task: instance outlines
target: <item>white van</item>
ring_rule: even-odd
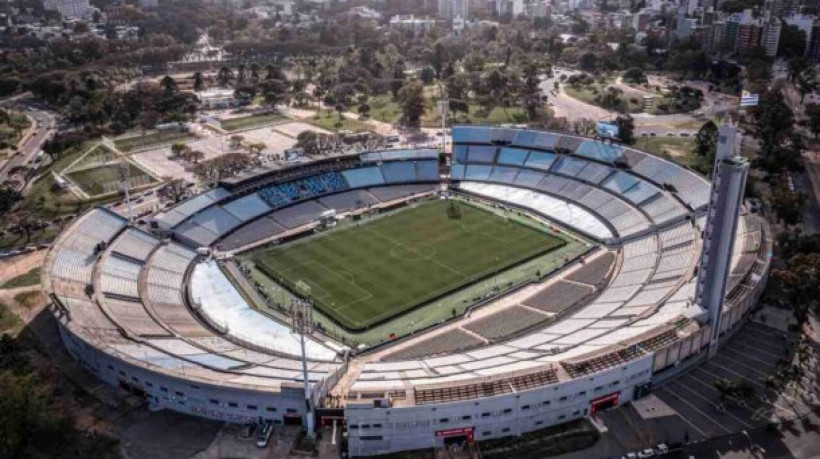
[[[262,425],[262,427],[257,437],[257,448],[265,448],[268,446],[273,430],[273,426],[271,422],[267,422]]]

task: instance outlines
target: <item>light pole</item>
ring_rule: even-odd
[[[130,197],[130,164],[125,158],[121,158],[122,160],[119,166],[119,174],[120,182],[124,192],[126,205],[127,204],[129,224],[133,224],[133,209]]]
[[[312,334],[313,328],[313,306],[310,301],[297,298],[294,298],[291,303],[292,331],[300,336],[302,368],[305,398],[306,420],[305,424],[306,428],[307,436],[312,442],[315,438],[315,431],[310,389],[308,377],[307,364],[305,346],[305,336]]]

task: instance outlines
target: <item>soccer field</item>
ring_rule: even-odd
[[[522,261],[555,249],[567,243],[563,239],[460,202],[460,218],[451,218],[448,214],[449,201],[431,201],[356,225],[330,231],[324,234],[258,252],[252,258],[255,265],[268,276],[298,293],[312,298],[316,306],[347,329],[362,330],[472,282],[494,274]]]

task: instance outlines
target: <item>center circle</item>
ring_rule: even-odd
[[[434,256],[436,252],[435,246],[425,243],[398,243],[391,248],[390,253],[392,257],[401,260],[412,261],[428,259]]]

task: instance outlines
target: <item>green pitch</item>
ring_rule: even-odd
[[[312,298],[316,306],[346,328],[359,330],[380,322],[461,287],[473,281],[490,276],[517,263],[564,245],[566,241],[541,231],[460,202],[456,213],[451,211],[449,201],[431,201],[382,217],[254,254],[253,262],[265,274],[298,293]]]

